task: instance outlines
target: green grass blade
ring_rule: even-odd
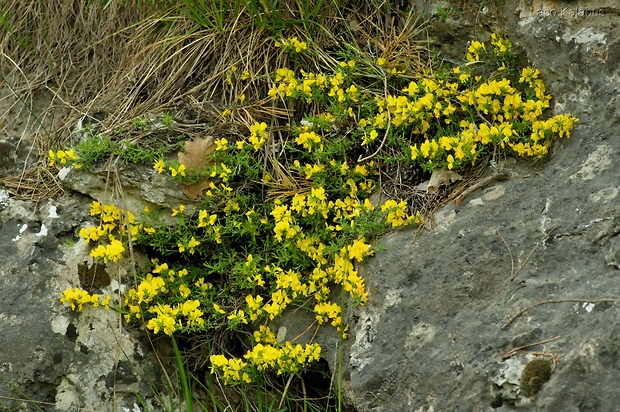
[[[185,367],[182,357],[174,336],[171,336],[172,343],[180,379],[186,404],[186,408],[187,412],[193,412],[192,401],[193,399],[188,379],[186,374]]]

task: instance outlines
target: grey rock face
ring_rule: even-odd
[[[35,410],[35,405],[45,411],[75,411],[81,408],[100,411],[131,410],[137,400],[135,393],[150,394],[146,369],[157,370],[150,362],[148,352],[136,335],[119,327],[119,315],[111,310],[87,308],[77,316],[58,300],[62,291],[70,287],[79,287],[78,264],[91,260],[88,247],[82,240],[69,247],[65,242],[76,239],[74,233],[88,218],[84,200],[74,197],[64,197],[47,201],[35,208],[31,204],[10,199],[0,213],[0,288],[0,393],[0,408]],[[108,291],[116,294],[114,280]],[[109,270],[118,274],[120,266]],[[16,398],[24,401],[16,402],[6,398]]]
[[[345,347],[344,387],[349,402],[359,411],[614,411],[619,405],[620,356],[619,277],[620,262],[620,140],[618,136],[620,77],[620,30],[617,25],[618,11],[615,0],[592,0],[586,7],[602,11],[595,15],[577,15],[584,2],[508,0],[485,11],[494,29],[509,35],[520,58],[539,68],[555,99],[553,103],[556,113],[570,111],[580,119],[571,139],[557,142],[547,163],[533,166],[522,162],[510,168],[511,177],[470,195],[459,207],[449,204],[436,212],[437,227],[414,238],[414,232],[398,232],[380,241],[385,248],[360,269],[371,293],[367,305],[349,312],[350,338]],[[91,308],[76,316],[57,300],[64,288],[79,286],[77,265],[90,258],[84,242],[68,247],[65,241],[77,239],[76,232],[88,218],[87,201],[74,194],[36,206],[10,199],[0,190],[0,352],[0,390],[0,396],[21,398],[17,388],[31,399],[19,403],[0,398],[0,406],[33,408],[34,401],[45,411],[75,411],[78,407],[101,411],[134,409],[135,393],[148,394],[149,353],[134,333],[120,328],[117,314]],[[182,200],[178,189],[146,167],[120,171],[128,206],[136,215],[146,203],[175,208]],[[73,170],[65,177],[65,187],[106,202],[112,189],[106,188],[103,169],[99,174]],[[523,371],[532,359],[542,356],[553,361],[553,371],[534,396],[525,397],[522,389]],[[471,20],[456,28],[457,43],[443,47],[446,54],[462,52],[469,32],[472,38],[485,31]],[[308,318],[279,319],[275,328],[283,338],[299,335],[313,319]],[[338,338],[332,329],[321,336],[325,358],[334,365]],[[21,163],[14,159],[0,166],[0,173],[19,172]],[[454,40],[449,21],[434,38],[440,41]],[[430,14],[441,2],[413,1]],[[124,270],[121,264],[111,269],[115,275]]]
[[[598,411],[617,410],[620,400],[616,385],[620,378],[619,355],[620,328],[618,295],[620,210],[620,139],[612,126],[620,121],[616,103],[620,86],[618,73],[619,33],[612,14],[583,17],[540,15],[535,7],[566,6],[576,8],[582,2],[506,1],[494,23],[541,72],[555,98],[554,112],[570,112],[581,119],[570,140],[557,141],[550,159],[543,165],[519,164],[508,180],[474,193],[458,207],[449,204],[436,212],[437,227],[415,238],[412,232],[395,233],[379,242],[385,247],[362,268],[371,295],[367,305],[353,313],[358,322],[352,326],[347,388],[350,401],[360,411]],[[528,351],[555,358],[553,373],[535,396],[525,397],[520,387],[522,371],[532,356]],[[503,360],[509,350],[555,338],[547,343],[531,346]],[[603,1],[589,3],[588,8],[612,6]]]
[[[103,202],[110,203],[116,194],[114,185],[109,182],[117,180],[117,186],[123,190],[123,201],[122,208],[130,211],[138,216],[145,206],[157,206],[170,209],[188,201],[182,192],[182,186],[164,175],[160,175],[149,165],[105,165],[94,167],[90,170],[74,169],[65,169],[60,172],[59,176],[64,187],[86,195]]]

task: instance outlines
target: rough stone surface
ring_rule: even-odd
[[[551,158],[544,165],[519,164],[511,170],[511,178],[474,193],[458,207],[449,204],[436,212],[436,227],[415,237],[413,232],[398,232],[380,241],[386,250],[378,252],[362,270],[369,285],[369,303],[354,314],[347,381],[347,396],[358,411],[600,411],[617,409],[620,347],[619,303],[600,299],[617,299],[620,252],[620,140],[614,127],[620,120],[616,102],[620,85],[617,62],[620,45],[615,2],[587,1],[589,10],[602,9],[598,14],[578,17],[578,8],[585,9],[585,2],[506,1],[492,20],[493,29],[509,35],[519,53],[541,71],[554,96],[554,112],[572,112],[581,119],[570,140],[556,142]],[[519,388],[520,375],[528,360],[527,350],[558,356],[554,371],[536,396],[525,398]],[[549,343],[532,346],[503,361],[503,355],[512,349],[557,337]],[[534,305],[505,328],[501,327],[521,310]]]
[[[75,195],[46,201],[36,207],[29,203],[10,199],[0,209],[0,331],[0,402],[0,409],[17,410],[19,405],[27,410],[35,410],[35,405],[43,410],[54,412],[84,410],[111,411],[132,410],[137,399],[134,393],[151,394],[146,369],[157,370],[150,360],[149,352],[134,333],[119,328],[119,315],[112,311],[87,308],[78,317],[59,301],[60,294],[68,287],[79,287],[78,264],[90,261],[89,250],[83,239],[73,246],[65,242],[77,239],[76,232],[88,218],[85,200]],[[107,291],[118,293],[118,283],[113,282]],[[109,268],[110,273],[118,273],[123,267]],[[6,398],[24,399],[24,402],[15,402]]]
[[[181,185],[173,181],[166,175],[160,175],[149,165],[121,165],[117,166],[103,165],[86,170],[80,169],[69,169],[61,170],[59,177],[64,187],[86,195],[102,202],[111,203],[113,198],[118,198],[116,190],[120,187],[124,204],[118,205],[138,216],[145,206],[151,207],[155,205],[169,209],[188,202],[188,198],[183,195]],[[109,184],[113,180],[116,184]]]
[[[620,267],[620,141],[616,129],[620,122],[619,106],[620,10],[615,0],[508,0],[487,6],[477,14],[447,19],[428,28],[431,40],[441,47],[445,59],[460,60],[467,41],[496,30],[510,36],[519,60],[539,68],[552,93],[554,112],[573,112],[580,120],[570,140],[556,142],[551,156],[544,164],[506,163],[511,178],[471,194],[458,208],[451,203],[436,212],[436,226],[415,236],[413,232],[399,232],[380,240],[385,249],[359,269],[367,280],[370,296],[367,305],[348,312],[351,338],[345,344],[344,387],[348,402],[359,411],[612,411],[620,404],[617,383],[620,379],[620,329],[617,279]],[[134,410],[135,393],[150,394],[146,369],[157,370],[135,332],[119,329],[118,314],[89,309],[77,316],[57,300],[63,289],[79,285],[77,265],[90,257],[83,241],[69,247],[66,242],[78,240],[77,231],[87,220],[89,198],[108,201],[111,193],[102,174],[73,171],[64,176],[64,186],[89,197],[74,193],[36,205],[11,199],[0,189],[0,375],[0,405],[17,409],[19,403],[7,399],[28,396],[31,401],[22,403],[27,410],[35,400],[44,411],[105,410]],[[179,188],[160,180],[149,166],[120,171],[127,207],[138,213],[146,203],[173,207],[181,203]],[[520,387],[525,366],[537,356],[553,357],[554,370],[535,396],[525,398]],[[0,140],[0,175],[18,172],[26,164],[24,148],[15,149],[18,134]],[[273,324],[280,338],[299,336],[313,319],[306,313],[301,318],[288,314]],[[324,358],[334,367],[337,357],[338,337],[331,329],[317,336],[323,347]],[[448,2],[414,0],[409,3],[428,16]],[[110,269],[115,275],[127,270],[121,265]],[[511,349],[527,347],[508,356]]]

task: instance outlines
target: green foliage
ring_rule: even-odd
[[[161,120],[161,124],[170,132],[172,131],[172,127],[174,123],[174,119],[173,118],[170,114],[166,113],[164,113]]]
[[[129,163],[137,164],[146,163],[152,163],[157,158],[169,151],[163,145],[154,150],[145,148],[137,142],[127,141],[113,141],[106,135],[98,134],[84,140],[78,144],[75,150],[77,153],[83,167],[88,168],[96,164],[113,156],[118,156],[123,160]]]
[[[123,140],[111,139],[107,134],[93,134],[92,126],[89,122],[85,128],[87,137],[70,150],[50,150],[48,154],[48,160],[51,166],[55,164],[80,167],[87,169],[112,157],[118,157],[125,162],[132,164],[153,164],[157,158],[161,158],[175,150],[175,145],[157,144],[148,146],[141,140],[128,138]],[[149,126],[149,121],[147,117],[143,116],[132,120],[133,131],[145,131]],[[164,114],[161,121],[162,125],[168,134],[172,133],[173,118],[168,114]],[[118,133],[123,133],[121,128]]]
[[[450,17],[462,15],[462,12],[460,12],[453,7],[450,6],[446,7],[442,6],[438,7],[435,14],[439,17],[441,21],[445,23],[448,17]]]
[[[338,7],[342,1],[330,0],[291,0],[287,1],[277,0],[183,0],[183,12],[201,27],[206,28],[215,28],[222,32],[225,32],[225,24],[232,21],[236,21],[243,17],[248,17],[252,25],[260,28],[277,32],[291,26],[300,24],[311,33],[316,31],[317,23],[334,7]]]
[[[91,135],[80,143],[78,144],[77,151],[79,155],[80,162],[82,162],[83,167],[88,168],[113,155],[117,151],[115,145],[108,136],[101,134]]]
[[[98,245],[91,254],[98,259],[115,261],[122,257],[129,243],[150,253],[151,265],[125,294],[123,307],[116,308],[128,322],[144,322],[149,330],[168,335],[198,333],[212,338],[219,336],[239,342],[241,348],[232,356],[225,348],[215,347],[209,357],[211,372],[233,385],[260,383],[265,374],[296,375],[321,356],[321,348],[315,343],[279,342],[267,324],[290,308],[310,309],[319,325],[329,323],[346,339],[348,328],[342,317],[345,305],[363,305],[368,297],[364,280],[354,266],[374,253],[373,240],[391,230],[423,222],[423,216],[410,210],[406,201],[373,198],[380,184],[379,164],[400,163],[429,171],[437,169],[466,170],[495,152],[535,159],[545,158],[554,137],[568,137],[577,119],[565,114],[542,118],[551,98],[534,68],[516,69],[511,42],[493,33],[489,46],[475,40],[469,45],[463,65],[416,73],[404,64],[368,54],[350,44],[328,73],[315,73],[302,64],[311,39],[284,38],[276,41],[282,52],[291,54],[293,66],[276,68],[271,78],[272,86],[266,97],[276,104],[298,108],[298,114],[286,125],[251,122],[246,138],[220,137],[200,166],[165,161],[163,156],[150,158],[158,172],[202,189],[203,197],[192,210],[181,205],[171,211],[172,224],[166,223],[166,211],[146,210],[138,218],[111,205],[92,204],[91,213],[100,223],[79,233],[85,239]],[[90,151],[78,147],[79,161],[88,153],[113,153],[144,161],[148,155],[123,143],[122,147],[101,136]],[[89,304],[105,306],[108,302],[72,289],[63,292],[63,301],[78,309]],[[339,303],[332,300],[338,288],[342,293]],[[221,115],[230,116],[231,107]]]

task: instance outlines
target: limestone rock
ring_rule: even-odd
[[[611,11],[581,17],[567,13],[542,15],[529,1],[506,1],[491,23],[494,29],[509,35],[517,51],[539,68],[555,99],[554,112],[569,112],[581,119],[569,140],[558,140],[547,163],[531,165],[521,162],[511,178],[472,194],[457,208],[452,203],[436,212],[437,227],[414,238],[414,232],[398,232],[381,240],[382,249],[361,269],[369,287],[370,298],[366,306],[352,313],[358,321],[351,328],[350,356],[347,368],[347,397],[358,411],[600,411],[617,409],[620,399],[617,391],[620,329],[618,294],[618,263],[620,140],[614,127],[620,120],[617,102],[620,83],[617,63],[620,52],[620,29],[612,24]],[[520,393],[518,372],[527,362],[526,351],[535,351],[560,357],[554,371],[535,396],[527,399]],[[552,7],[584,8],[581,2],[541,2],[533,5]],[[503,356],[513,348],[560,337],[525,349],[504,360]],[[588,2],[588,9],[610,9],[609,1]],[[505,322],[531,306],[507,326]]]
[[[452,203],[435,212],[436,227],[415,237],[413,232],[397,232],[379,241],[384,248],[359,269],[366,280],[370,295],[367,305],[347,312],[351,338],[345,343],[344,388],[348,403],[359,412],[426,411],[612,411],[620,404],[620,329],[618,279],[620,264],[620,140],[617,129],[620,123],[619,94],[620,28],[615,22],[620,12],[615,0],[573,1],[547,0],[507,0],[481,9],[474,16],[454,16],[428,28],[432,40],[442,46],[442,58],[461,60],[466,42],[493,29],[510,36],[518,59],[539,68],[553,96],[552,112],[570,112],[580,119],[570,140],[558,140],[545,164],[519,163],[510,170],[510,178],[474,192],[457,207]],[[89,256],[83,242],[67,247],[66,240],[77,240],[76,232],[87,219],[87,199],[76,194],[34,205],[9,199],[0,192],[0,330],[11,333],[0,333],[0,377],[0,394],[16,394],[12,383],[48,411],[109,410],[114,398],[118,410],[133,410],[134,392],[150,393],[143,369],[151,366],[147,350],[134,332],[118,328],[118,317],[112,312],[87,310],[78,317],[57,300],[63,289],[80,285],[76,266]],[[185,201],[181,189],[146,166],[118,168],[126,207],[137,214],[145,204],[174,208]],[[115,170],[102,168],[91,171],[68,170],[63,182],[67,188],[104,202],[109,200],[115,184],[106,177]],[[519,380],[531,356],[526,351],[557,357],[556,367],[534,396],[522,396]],[[282,318],[273,323],[280,339],[299,336],[313,319],[306,312],[306,318]],[[326,359],[336,371],[338,335],[330,328],[317,336]],[[446,1],[409,1],[428,16]],[[13,160],[0,173],[17,170],[18,162]]]
[[[170,209],[175,208],[190,201],[183,193],[181,185],[173,181],[166,175],[160,175],[149,165],[109,165],[103,164],[89,170],[77,169],[71,169],[61,170],[59,175],[62,185],[67,188],[91,197],[104,203],[114,203],[138,216],[145,206],[151,207],[155,206]],[[120,205],[118,200],[111,200],[120,198]],[[118,192],[119,187],[122,192]]]
[[[89,250],[83,240],[71,245],[80,226],[89,216],[85,201],[74,195],[49,200],[34,208],[28,203],[11,199],[0,214],[0,291],[0,378],[1,405],[18,409],[18,404],[29,410],[34,410],[34,405],[51,412],[85,410],[111,411],[115,403],[117,411],[131,410],[137,400],[134,393],[151,394],[146,369],[156,370],[148,350],[135,333],[119,327],[119,314],[110,310],[87,308],[78,315],[59,301],[62,291],[70,287],[79,287],[78,264],[89,260]],[[25,399],[20,403],[9,401],[3,397]],[[107,290],[114,293],[119,290]]]

